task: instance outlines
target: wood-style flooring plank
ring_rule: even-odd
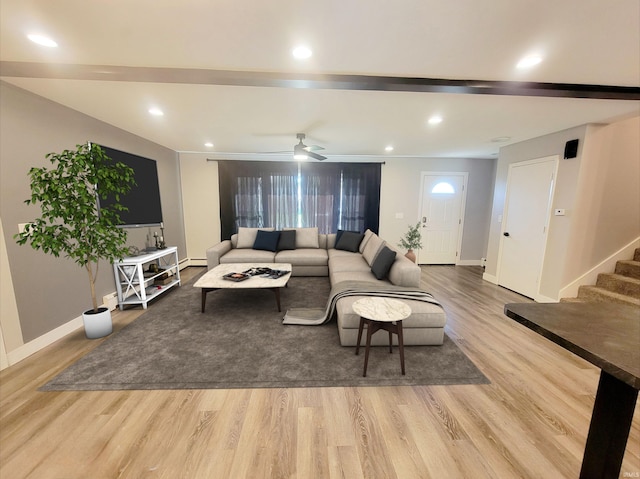
[[[86,339],[80,330],[0,373],[0,478],[22,479],[129,478],[386,478],[578,478],[600,370],[504,316],[504,304],[531,300],[482,280],[483,271],[480,267],[422,266],[422,286],[442,303],[448,316],[446,332],[487,377],[491,384],[441,386],[274,389],[38,392],[39,387],[104,341]],[[640,471],[640,414],[636,408],[620,476],[635,477]],[[116,332],[145,312],[139,307],[113,313]],[[185,282],[201,272],[201,268],[188,268],[181,273]]]

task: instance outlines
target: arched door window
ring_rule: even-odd
[[[432,188],[431,193],[436,194],[455,194],[455,190],[454,188],[450,183],[446,182],[442,182],[438,183]]]

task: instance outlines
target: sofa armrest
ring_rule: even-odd
[[[397,256],[388,274],[389,281],[395,285],[406,287],[420,287],[421,268],[417,265],[403,256]]]
[[[232,249],[232,244],[230,240],[224,240],[219,243],[211,247],[206,250],[207,266],[208,270],[210,270],[216,266],[220,264],[220,258],[227,253]]]

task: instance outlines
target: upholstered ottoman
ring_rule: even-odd
[[[442,345],[444,337],[444,327],[446,323],[446,315],[441,307],[430,303],[411,300],[401,300],[411,307],[412,314],[403,321],[404,346],[417,345]],[[356,346],[360,318],[352,309],[352,304],[363,296],[351,296],[339,299],[336,305],[337,319],[340,341],[342,346]],[[388,346],[388,335],[380,333],[372,336],[372,345],[381,346]],[[397,345],[397,337],[393,336],[393,342]]]

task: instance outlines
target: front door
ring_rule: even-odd
[[[498,272],[498,284],[535,300],[538,294],[540,277],[542,270],[554,184],[554,176],[557,165],[557,156],[511,164],[509,168],[507,187]]]
[[[422,247],[417,254],[419,264],[456,264],[459,257],[459,253],[463,221],[464,202],[467,173],[438,173],[422,172],[421,207],[420,216],[422,239]]]

